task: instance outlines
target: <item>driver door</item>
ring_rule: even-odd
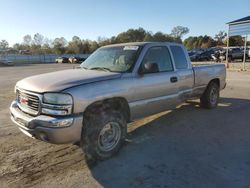
[[[140,69],[144,69],[143,68],[145,64],[157,64],[158,71],[151,72],[145,71],[136,77],[134,81],[135,87],[135,96],[134,100],[131,104],[131,108],[133,117],[131,118],[135,119],[150,115],[169,109],[173,108],[178,102],[178,78],[174,68],[170,53],[167,46],[155,46],[148,49],[141,63]]]

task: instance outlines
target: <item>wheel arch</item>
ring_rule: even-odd
[[[211,84],[212,83],[216,83],[219,87],[220,89],[220,79],[219,78],[215,78],[211,80],[210,81],[207,86]]]
[[[130,108],[127,100],[123,97],[111,97],[113,98],[108,98],[97,101],[94,102],[88,105],[85,109],[83,113],[86,116],[88,116],[93,113],[99,113],[104,110],[109,109],[114,109],[121,112],[124,116],[127,122],[130,122]]]

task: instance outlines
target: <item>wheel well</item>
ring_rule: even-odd
[[[215,83],[220,87],[220,82],[219,78],[214,78],[216,79],[212,79],[209,83],[208,85],[212,83],[212,82]]]
[[[131,121],[130,120],[130,109],[128,103],[126,99],[121,97],[116,97],[114,98],[110,98],[98,101],[95,102],[89,105],[84,112],[84,115],[89,116],[89,115],[99,113],[104,110],[113,109],[121,112],[124,116],[127,122]]]

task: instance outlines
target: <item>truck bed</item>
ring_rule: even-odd
[[[220,80],[220,89],[223,89],[225,85],[226,73],[225,65],[223,64],[204,64],[200,65],[193,65],[194,77],[194,87],[196,87],[207,86],[207,85],[211,80],[216,78]]]

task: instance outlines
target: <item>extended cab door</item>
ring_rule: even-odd
[[[175,44],[171,44],[170,47],[177,75],[178,81],[178,95],[179,95],[178,99],[180,103],[186,100],[192,95],[194,84],[194,75],[193,71],[192,66],[185,48],[181,45]]]
[[[135,91],[134,102],[130,103],[132,119],[143,117],[149,115],[166,110],[172,108],[177,104],[178,100],[178,81],[177,74],[174,69],[173,63],[171,57],[168,47],[164,45],[160,46],[153,46],[148,48],[143,58],[138,70],[140,73],[135,76],[134,83],[135,87]],[[150,66],[154,67],[151,72],[144,70],[145,66]]]

